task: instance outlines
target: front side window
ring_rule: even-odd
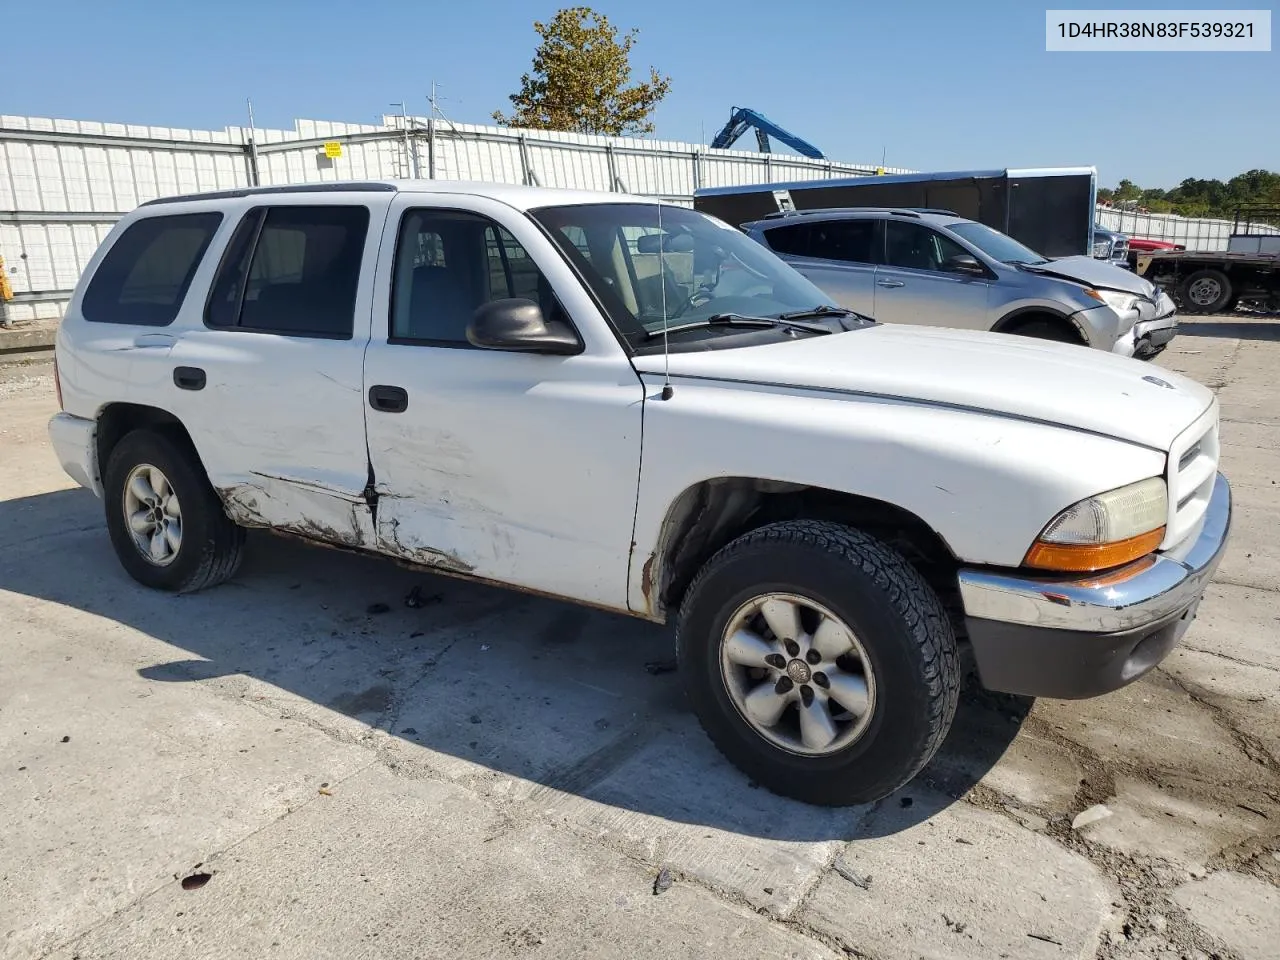
[[[425,208],[405,212],[398,239],[391,305],[390,334],[391,341],[466,348],[471,346],[465,334],[477,308],[495,300],[518,298],[538,303],[546,320],[569,321],[546,279],[526,249],[509,231],[488,217],[465,211]]]
[[[959,244],[929,228],[919,224],[889,219],[885,224],[886,232],[886,263],[891,266],[939,272],[943,270],[943,263],[949,258],[968,253]]]
[[[177,316],[194,275],[222,218],[221,212],[151,217],[137,221],[126,229],[105,256],[86,290],[81,308],[85,319],[94,322],[165,326],[171,324]]]
[[[545,207],[531,212],[583,278],[624,339],[634,348],[654,339],[667,326],[690,326],[720,315],[733,314],[771,318],[794,311],[810,311],[832,299],[762,245],[728,225],[685,207],[631,202]],[[724,328],[692,330],[682,336],[700,337],[724,335]]]
[[[240,223],[223,258],[206,309],[206,323],[211,326],[298,336],[347,339],[353,335],[355,302],[369,221],[367,206],[266,206],[251,210]]]

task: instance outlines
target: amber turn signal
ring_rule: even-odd
[[[1031,568],[1058,572],[1089,573],[1114,568],[1138,559],[1155,551],[1163,540],[1166,532],[1164,525],[1155,530],[1122,540],[1103,544],[1062,544],[1037,541],[1028,552],[1024,560],[1024,565]]]

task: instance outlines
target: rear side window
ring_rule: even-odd
[[[809,256],[854,263],[875,264],[874,245],[876,221],[869,219],[830,220],[813,224],[809,244]]]
[[[369,221],[369,211],[365,206],[311,206],[254,207],[241,221],[224,256],[210,294],[205,316],[208,326],[296,336],[348,339],[352,336],[355,301]]]
[[[171,324],[177,316],[195,273],[222,218],[221,212],[152,217],[139,220],[127,228],[106,254],[86,290],[81,311],[87,321],[162,327]]]

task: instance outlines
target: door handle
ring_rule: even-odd
[[[203,389],[206,384],[206,374],[203,369],[195,367],[179,366],[174,369],[173,376],[173,382],[180,389],[197,391]]]
[[[886,279],[881,279],[876,281],[877,285],[886,288],[897,288],[905,286],[905,283],[901,281]]]
[[[408,404],[408,396],[406,390],[398,386],[386,385],[372,385],[369,390],[368,394],[371,407],[379,412],[397,413],[406,411]]]

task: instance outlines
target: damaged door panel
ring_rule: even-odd
[[[182,389],[170,379],[165,389],[167,406],[185,425],[231,518],[246,525],[274,527],[303,536],[354,547],[374,548],[373,511],[364,496],[370,470],[364,433],[363,354],[367,342],[378,229],[386,213],[375,201],[315,207],[303,196],[281,196],[268,202],[253,197],[231,202],[221,248],[210,251],[218,265],[199,323],[184,331],[169,352],[168,364],[204,371],[202,389]]]
[[[572,329],[575,311],[598,311],[567,266],[533,224],[499,202],[477,197],[419,195],[394,200],[382,246],[398,254],[381,262],[373,316],[378,318],[365,360],[365,384],[401,387],[408,401],[402,410],[381,409],[370,400],[365,407],[379,549],[404,560],[625,611],[627,573],[640,457],[642,394],[638,377],[614,339],[592,341],[582,324],[583,350],[572,356],[473,347],[466,330],[478,306],[517,297],[537,303],[543,314]]]

